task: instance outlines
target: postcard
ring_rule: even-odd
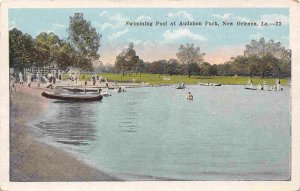
[[[270,1],[185,1],[128,1],[83,2],[67,1],[4,1],[1,5],[1,95],[1,131],[0,190],[98,190],[199,190],[299,190],[300,173],[299,164],[300,159],[299,116],[300,112],[299,45],[299,2],[290,0]]]

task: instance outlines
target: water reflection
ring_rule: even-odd
[[[138,116],[137,106],[139,103],[140,102],[129,100],[128,100],[124,102],[123,109],[122,109],[125,116],[124,118],[124,116],[119,119],[119,123],[118,127],[120,128],[120,132],[127,133],[133,133],[137,132],[138,127],[136,124],[138,119],[131,116]]]
[[[95,135],[96,131],[95,126],[95,112],[93,108],[94,106],[93,104],[85,103],[74,103],[54,102],[49,109],[51,110],[49,116],[45,116],[46,122],[42,121],[36,124],[35,126],[43,130],[44,134],[52,138],[56,142],[69,145],[74,145],[78,146],[82,145],[86,145],[95,140]]]

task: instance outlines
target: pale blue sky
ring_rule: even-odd
[[[201,51],[206,53],[205,60],[215,64],[223,63],[232,57],[243,53],[245,45],[253,39],[258,39],[263,36],[267,40],[271,39],[281,42],[284,46],[288,47],[289,32],[288,19],[288,9],[266,9],[262,8],[226,9],[206,9],[196,9],[186,8],[182,9],[172,8],[152,8],[132,9],[128,8],[124,9],[115,8],[99,9],[40,9],[9,9],[9,29],[15,27],[26,33],[30,34],[34,37],[41,32],[53,32],[61,38],[68,38],[67,30],[70,16],[77,12],[82,12],[87,20],[91,21],[92,26],[96,28],[98,33],[102,34],[100,53],[101,59],[104,63],[114,63],[115,57],[130,42],[134,42],[137,53],[144,61],[150,61],[162,59],[176,58],[176,53],[180,44],[193,43],[201,48]],[[256,27],[236,26],[227,27],[223,26],[218,27],[196,26],[181,27],[177,24],[181,21],[200,21],[204,24],[205,21],[218,21],[221,25],[224,20],[235,22],[237,21],[256,22],[260,23],[260,21],[272,22],[281,21],[283,26]],[[154,26],[150,27],[130,27],[126,26],[126,21],[144,21],[153,22]],[[155,27],[155,21],[168,21],[168,26]],[[169,23],[176,20],[177,26],[170,26]]]

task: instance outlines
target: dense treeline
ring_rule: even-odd
[[[70,67],[78,67],[87,70],[92,70],[92,62],[100,57],[98,50],[100,46],[100,40],[101,36],[97,33],[95,28],[91,26],[91,23],[84,19],[83,13],[75,13],[73,17],[70,17],[70,21],[68,30],[69,36],[66,40],[60,38],[52,32],[50,33],[42,32],[34,39],[29,35],[15,28],[9,31],[9,63],[11,68],[38,67],[52,68],[57,67],[63,69]]]
[[[176,53],[177,59],[161,60],[150,62],[144,62],[137,56],[132,43],[130,44],[128,48],[123,50],[121,54],[117,56],[114,71],[122,74],[136,72],[157,74],[182,75],[188,75],[215,76],[219,75],[221,76],[238,75],[242,76],[283,77],[291,76],[291,51],[281,46],[280,42],[275,43],[272,39],[266,43],[263,37],[259,41],[253,40],[247,45],[243,55],[231,58],[230,60],[222,64],[211,64],[204,61],[204,55],[206,54],[200,52],[200,48],[196,47],[192,44],[181,45],[177,54]]]

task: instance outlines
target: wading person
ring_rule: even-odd
[[[188,91],[187,100],[193,100],[193,96],[190,91],[189,93]]]

